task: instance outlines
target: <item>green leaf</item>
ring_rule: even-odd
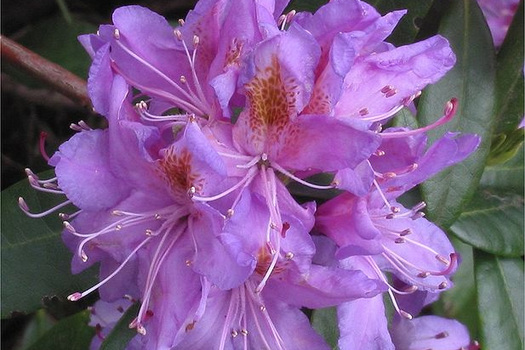
[[[394,117],[393,118],[393,126],[398,127],[407,127],[413,129],[417,129],[418,127],[417,120],[411,111],[407,108],[404,108],[397,113],[396,113]]]
[[[461,239],[475,247],[484,251],[504,256],[518,257],[523,255],[524,243],[523,196],[517,195],[513,193],[498,192],[493,190],[486,189],[479,192],[454,224],[450,228],[453,233]]]
[[[1,284],[1,298],[2,318],[8,317],[14,311],[29,313],[38,310],[42,305],[42,298],[57,295],[67,295],[75,291],[84,289],[96,283],[96,276],[92,269],[76,276],[72,276],[70,268],[71,254],[62,242],[61,237],[62,226],[60,220],[53,214],[43,219],[33,219],[26,216],[19,208],[17,204],[19,195],[25,198],[31,208],[35,212],[50,208],[60,202],[56,195],[46,194],[33,190],[29,185],[28,181],[24,180],[2,191],[1,213],[2,219],[1,246],[1,261],[2,265]]]
[[[136,330],[129,328],[129,325],[136,316],[139,310],[140,304],[136,303],[130,307],[117,323],[111,332],[106,338],[102,344],[99,350],[124,350],[129,342],[133,337],[137,335]]]
[[[378,10],[382,15],[395,10],[407,9],[407,13],[402,18],[391,35],[389,37],[387,41],[397,45],[395,46],[405,45],[413,42],[420,28],[421,22],[429,10],[432,4],[432,0],[373,0],[367,2]]]
[[[328,0],[293,0],[288,6],[286,11],[284,12],[286,13],[291,10],[302,11],[314,12],[322,6],[328,2]]]
[[[481,338],[481,345],[484,350],[523,349],[524,309],[524,298],[523,294],[524,278],[524,268],[522,259],[509,259],[499,258],[476,250],[475,255],[475,271],[478,294],[478,308],[480,312]]]
[[[503,164],[500,164],[486,167],[480,182],[480,186],[486,188],[492,188],[509,191],[513,191],[516,193],[523,195],[524,189],[524,148],[522,144],[514,157]]]
[[[80,350],[84,349],[88,349],[92,339],[95,334],[95,329],[87,326],[90,316],[89,311],[83,311],[74,315],[61,320],[26,350],[67,350],[76,349]]]
[[[445,102],[454,97],[458,98],[459,104],[455,118],[447,124],[428,132],[430,141],[438,139],[447,130],[478,134],[483,139],[477,151],[460,164],[446,169],[422,185],[423,193],[427,205],[429,218],[442,227],[449,227],[459,215],[463,206],[474,194],[483,170],[489,152],[494,114],[494,81],[495,55],[491,37],[482,13],[475,1],[467,0],[449,0],[445,2],[446,8],[438,31],[449,40],[457,58],[456,66],[441,80],[424,91],[418,106],[418,121],[423,125],[430,124],[441,116]]]
[[[20,345],[19,349],[25,349],[29,346],[34,343],[48,331],[51,329],[56,322],[46,311],[45,309],[40,309],[33,315],[30,321],[25,328],[23,336]]]
[[[487,252],[505,256],[513,256],[518,257],[523,255],[524,243],[524,222],[523,213],[524,207],[523,184],[524,175],[523,146],[521,152],[508,163],[496,166],[487,167],[482,177],[480,190],[476,194],[465,210],[451,227],[451,231],[461,239],[477,248]]]
[[[489,157],[487,161],[487,165],[493,165],[500,164],[504,163],[514,156],[520,148],[523,143],[525,134],[525,129],[521,128],[512,131],[508,133],[502,133],[497,135],[493,137],[493,141],[491,147]]]
[[[477,297],[474,273],[473,250],[471,246],[461,242],[457,239],[452,239],[455,250],[461,255],[461,263],[458,269],[452,278],[454,283],[454,287],[442,293],[438,302],[434,303],[432,308],[435,313],[444,317],[456,319],[467,327],[472,339],[479,339],[479,316],[477,306]]]
[[[508,134],[514,131],[521,121],[524,115],[524,76],[523,72],[524,56],[524,8],[523,1],[521,1],[505,40],[497,56],[496,85],[496,107],[497,115],[496,134]]]
[[[318,309],[313,311],[311,321],[313,327],[325,340],[332,348],[336,350],[339,337],[339,331],[337,323],[337,312],[335,306],[330,308]]]

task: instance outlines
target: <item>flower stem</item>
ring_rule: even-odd
[[[24,71],[80,105],[87,108],[92,109],[91,103],[87,91],[87,85],[85,81],[62,67],[46,59],[23,46],[0,34],[1,52],[1,58],[15,67]]]

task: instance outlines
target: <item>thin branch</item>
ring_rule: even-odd
[[[87,91],[87,85],[85,81],[62,67],[46,59],[2,35],[0,35],[1,51],[1,58],[16,67],[28,73],[45,84],[69,98],[76,103],[91,110],[92,106]]]

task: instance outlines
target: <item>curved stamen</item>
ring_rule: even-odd
[[[47,133],[43,131],[40,132],[39,143],[39,149],[42,156],[46,161],[47,162],[48,162],[50,158],[47,153],[45,149],[45,142],[47,137]]]
[[[55,206],[43,212],[37,213],[31,213],[29,208],[27,204],[23,198],[19,196],[18,203],[18,204],[21,210],[28,216],[32,218],[41,218],[50,214],[58,210],[59,209],[64,207],[70,204],[72,204],[72,200],[67,200],[62,203]]]
[[[297,182],[302,184],[308,187],[316,189],[325,190],[333,189],[336,187],[333,185],[316,185],[301,179],[297,177],[282,167],[278,164],[271,162],[271,167]]]
[[[149,112],[147,103],[145,101],[141,101],[137,103],[136,102],[135,106],[141,116],[142,119],[147,121],[158,122],[160,121],[165,122],[170,121],[181,122],[185,123],[189,120],[190,116],[188,114],[170,115],[154,115]]]
[[[412,130],[395,132],[387,132],[378,134],[383,138],[386,139],[398,138],[403,137],[410,136],[422,133],[440,126],[452,120],[457,110],[457,105],[458,103],[456,98],[452,98],[446,105],[443,116],[435,122],[431,124],[424,127]]]
[[[244,188],[249,185],[256,175],[258,171],[256,168],[250,168],[246,174],[238,183],[226,190],[214,196],[208,197],[204,197],[191,194],[191,198],[197,201],[204,202],[208,202],[217,200],[225,196],[242,187]]]
[[[100,287],[106,283],[125,267],[129,261],[136,253],[140,249],[153,237],[148,237],[142,241],[126,258],[120,265],[120,266],[104,279],[92,287],[83,292],[76,292],[68,296],[67,299],[71,301],[76,301],[84,297]]]

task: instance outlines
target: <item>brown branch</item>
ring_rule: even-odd
[[[50,87],[59,92],[81,106],[92,109],[91,103],[87,91],[87,85],[85,81],[62,67],[46,59],[4,36],[0,34],[1,52],[1,58],[16,67],[23,70]]]

